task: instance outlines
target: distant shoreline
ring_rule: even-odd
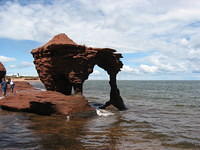
[[[18,77],[6,76],[6,79],[10,78],[14,81],[40,81],[40,78],[38,77]]]

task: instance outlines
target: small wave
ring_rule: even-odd
[[[184,107],[195,108],[200,106],[198,105],[193,105],[181,104],[177,104],[173,106],[178,107]]]
[[[107,110],[100,109],[96,109],[96,112],[98,116],[102,116],[105,117],[114,115],[115,114]]]
[[[176,143],[171,143],[171,142],[169,143],[165,143],[162,145],[170,147],[183,148],[181,149],[186,148],[188,149],[189,148],[196,149],[200,149],[200,145],[197,143],[185,141],[181,141]]]
[[[40,88],[34,88],[41,91],[48,91],[46,89]]]
[[[98,97],[94,97],[90,96],[89,97],[87,96],[86,95],[87,99],[98,100],[99,98]]]

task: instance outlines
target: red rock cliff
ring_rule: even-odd
[[[0,83],[2,80],[2,78],[4,78],[6,74],[6,70],[3,64],[0,62]]]
[[[93,72],[94,65],[97,65],[105,70],[109,74],[110,78],[110,87],[111,85],[110,100],[103,106],[105,107],[111,104],[117,107],[118,109],[123,110],[125,109],[125,106],[118,90],[116,82],[116,76],[118,72],[119,72],[123,65],[120,59],[122,55],[116,52],[116,50],[108,48],[91,48],[77,44],[64,34],[57,35],[51,40],[43,46],[32,50],[32,54],[34,58],[34,62],[37,71],[41,80],[44,84],[47,90],[57,91],[67,95],[72,95],[72,88],[74,88],[75,94],[82,94],[82,89],[84,81],[88,78],[89,74]]]

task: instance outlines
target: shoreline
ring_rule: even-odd
[[[40,79],[38,78],[26,78],[24,77],[20,78],[6,77],[6,79],[10,78],[14,81],[40,81]]]

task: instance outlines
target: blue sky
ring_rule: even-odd
[[[37,75],[33,63],[33,59],[30,53],[32,49],[41,46],[49,40],[55,35],[61,33],[65,33],[77,43],[95,47],[108,47],[113,48],[122,53],[124,57],[122,60],[124,64],[122,71],[118,74],[118,79],[141,80],[199,80],[200,78],[200,2],[199,0],[115,0],[24,0],[0,0],[0,60],[5,66],[9,75],[20,73],[22,75]],[[108,77],[102,69],[96,67],[89,79],[107,79]]]

